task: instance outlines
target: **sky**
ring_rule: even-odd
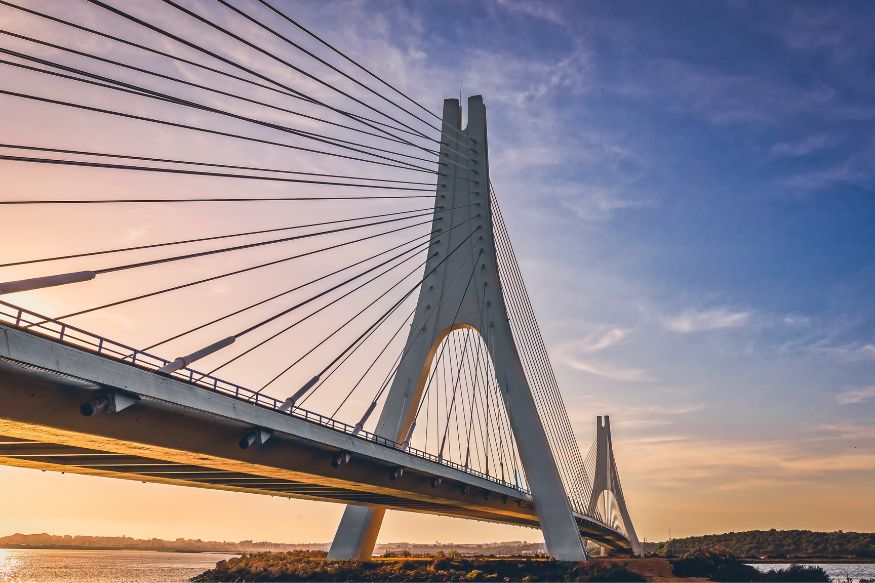
[[[495,2],[288,2],[283,9],[437,112],[443,98],[482,94],[488,110],[491,174],[578,440],[585,450],[594,436],[595,415],[610,414],[623,488],[640,537],[650,540],[734,530],[780,528],[875,531],[875,302],[875,144],[874,5],[864,2]],[[2,531],[313,542],[330,540],[342,508],[335,505],[0,468]],[[3,209],[2,257],[23,258],[52,254],[65,247],[95,249],[122,242],[149,243],[192,232],[228,231],[233,225],[273,226],[337,213],[314,205],[288,209],[277,204],[266,209],[177,209],[68,210]],[[240,161],[321,170],[351,168],[309,156],[116,120],[0,95],[0,122],[6,143],[50,145]],[[151,343],[192,313],[205,316],[314,266],[279,268],[257,285],[229,281],[176,299],[82,317],[76,324],[138,346]],[[181,193],[204,187],[203,178],[117,175],[105,170],[53,169],[0,161],[2,197]],[[390,512],[379,540],[444,541],[539,539],[533,530]],[[58,89],[62,82],[3,66],[0,89],[77,97],[91,103],[204,121],[209,114],[186,113],[94,88]],[[132,274],[126,278],[10,296],[10,301],[55,315],[121,295],[132,286],[151,286],[154,274]],[[4,28],[137,63],[160,63],[150,57],[0,7]],[[274,75],[293,78],[282,66],[218,38],[154,2],[142,1],[129,8]],[[194,53],[128,25],[92,5],[32,1],[27,5],[187,55]],[[311,63],[209,2],[185,2],[299,62]],[[237,380],[261,382],[273,352],[228,370]],[[161,273],[169,281],[181,281],[242,260],[222,259]],[[53,52],[4,36],[0,45],[46,56]],[[250,2],[233,2],[279,27],[283,24]],[[9,279],[46,273],[42,267],[2,271]],[[238,193],[239,185],[214,180],[209,192]],[[203,336],[172,347],[180,353],[202,346]],[[258,185],[246,192],[281,192],[285,185]],[[106,501],[100,507],[70,503],[85,496]],[[161,63],[193,80],[204,74]],[[116,510],[135,498],[137,507],[121,515]],[[263,116],[289,121],[276,111]]]

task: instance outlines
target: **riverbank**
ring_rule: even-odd
[[[767,582],[790,581],[830,582],[830,576],[819,566],[788,565],[778,568],[756,568],[727,553],[718,551],[698,551],[677,559],[654,557],[639,558],[627,557],[597,558],[584,562],[562,562],[543,557],[467,557],[457,554],[428,557],[375,557],[367,561],[342,561],[328,560],[323,552],[299,552],[256,553],[218,562],[215,568],[191,579],[195,582],[280,581],[589,581],[758,581]]]
[[[326,560],[325,553],[307,552],[289,552],[285,553],[255,553],[219,562],[216,567],[193,578],[192,582],[257,581],[468,581],[672,581],[671,566],[667,560],[659,558],[635,559],[601,559],[583,563],[553,561],[542,557],[464,557],[458,554],[429,557],[375,557],[368,561],[340,561]]]
[[[831,564],[870,564],[875,565],[875,559],[861,558],[809,557],[800,558],[794,557],[772,558],[746,558],[742,557],[745,563],[752,564],[822,564],[826,563]]]
[[[127,583],[131,581],[161,581],[165,583],[184,583],[194,578],[198,580],[234,580],[210,575],[220,563],[232,564],[236,555],[211,553],[177,553],[158,551],[27,549],[0,549],[0,581],[39,581],[43,583],[65,583],[69,581],[87,581],[95,583]],[[557,573],[568,580],[644,580],[660,582],[671,581],[707,581],[705,577],[680,577],[672,573],[671,561],[661,558],[634,559],[630,558],[596,558],[593,562],[601,565],[593,570],[587,568]],[[447,563],[434,565],[437,557],[377,557],[372,561],[397,572],[394,580],[423,580],[436,581],[462,578],[458,573],[460,565],[452,557],[447,557]],[[471,565],[480,572],[472,574],[472,568],[462,572],[468,580],[502,581],[504,577],[497,577],[499,571],[508,572],[501,562],[516,563],[530,561],[529,580],[543,580],[557,565],[548,559],[525,557],[513,558],[493,557],[476,559],[483,563]],[[875,564],[850,563],[838,564],[833,562],[819,564],[835,583],[858,583],[862,580],[875,580]],[[376,574],[371,579],[350,576],[341,569],[333,568],[322,554],[320,562],[328,574],[320,580],[377,580]],[[240,581],[271,580],[270,570],[252,570],[239,574]],[[760,571],[785,570],[791,565],[784,563],[759,563],[754,566]],[[617,567],[641,577],[632,579]],[[272,580],[296,580],[284,575]],[[520,581],[523,577],[508,577],[510,581]]]

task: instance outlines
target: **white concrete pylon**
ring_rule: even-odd
[[[486,338],[504,403],[544,536],[548,554],[559,560],[579,561],[586,559],[578,525],[575,519],[515,345],[500,284],[490,208],[486,116],[482,96],[471,96],[468,101],[468,125],[461,130],[462,111],[458,99],[447,99],[444,103],[440,175],[438,179],[434,226],[443,230],[430,247],[425,272],[437,268],[423,283],[407,343],[375,430],[376,434],[401,443],[408,439],[434,357],[443,339],[452,331],[459,328],[474,329]],[[371,556],[385,510],[381,507],[348,505],[328,555],[331,559],[366,559]]]
[[[612,442],[609,416],[597,416],[596,447],[596,460],[593,481],[592,495],[587,514],[595,517],[595,512],[601,496],[607,492],[612,494],[619,510],[622,526],[630,542],[633,554],[642,555],[643,549],[637,537],[623,494],[612,446]],[[610,516],[605,516],[605,520],[610,524]]]

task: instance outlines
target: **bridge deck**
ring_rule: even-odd
[[[163,483],[337,502],[380,505],[398,509],[534,527],[539,526],[529,493],[512,485],[460,467],[362,431],[354,436],[352,427],[300,409],[284,412],[278,410],[280,402],[208,376],[194,382],[199,374],[186,369],[171,377],[153,372],[167,361],[64,325],[47,322],[24,330],[23,322],[39,322],[45,319],[7,306],[0,311],[0,464]],[[119,413],[83,417],[78,407],[107,390],[120,390],[141,400]],[[582,536],[620,548],[629,547],[621,533],[588,517],[578,516]],[[265,429],[273,434],[267,441],[244,450],[237,443],[252,428]],[[340,451],[352,454],[349,462],[333,468],[330,460]],[[404,476],[392,480],[392,469],[404,467]]]

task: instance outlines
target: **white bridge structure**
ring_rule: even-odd
[[[292,158],[342,160],[347,170],[327,172],[86,149],[55,148],[44,144],[4,144],[0,163],[69,172],[186,175],[207,181],[281,184],[304,194],[229,197],[81,199],[47,197],[22,200],[0,192],[4,223],[12,210],[92,204],[112,209],[119,205],[368,204],[368,214],[313,208],[313,222],[100,250],[69,250],[52,257],[0,256],[0,464],[90,475],[347,504],[329,553],[331,559],[371,557],[386,509],[425,513],[539,528],[551,557],[570,561],[586,559],[586,539],[615,550],[642,553],[623,494],[607,416],[597,418],[595,438],[584,456],[565,408],[490,179],[486,110],[480,95],[468,98],[465,126],[461,102],[448,98],[439,117],[270,3],[220,3],[223,10],[263,32],[265,37],[241,36],[208,13],[168,1],[168,5],[212,32],[310,81],[297,85],[151,22],[147,16],[94,0],[86,8],[126,23],[114,34],[15,4],[2,7],[63,27],[144,53],[136,65],[44,39],[13,33],[0,64],[22,75],[49,76],[64,87],[86,84],[139,103],[196,111],[219,125],[190,124],[57,97],[29,94],[17,87],[0,86],[0,98],[126,120],[117,123],[159,124],[185,136],[205,132],[219,139],[293,151]],[[289,287],[227,305],[192,308],[192,326],[144,349],[117,342],[69,322],[96,311],[121,309],[148,298],[167,297],[209,281],[244,274],[265,288],[277,279],[257,279],[274,264],[309,261]],[[46,315],[25,307],[35,290],[58,292],[136,270],[156,270],[225,253],[235,257],[274,248],[292,249],[280,257],[196,279],[63,314]],[[252,353],[277,347],[278,373],[250,384],[236,379],[263,372],[244,365]],[[186,50],[177,53],[129,39],[127,27],[151,33]],[[207,81],[164,73],[151,59],[197,70]],[[188,348],[177,358],[158,357],[154,348],[168,344]],[[332,73],[328,81],[304,65],[313,62]],[[216,106],[206,93],[246,107]],[[142,76],[142,82],[116,76],[122,68]],[[240,328],[231,335],[213,333],[218,324]],[[218,377],[219,369],[237,370],[234,382]],[[336,196],[352,189],[370,189],[367,196]],[[163,249],[199,245],[189,252],[169,254]],[[347,172],[356,165],[367,168],[353,177]],[[265,39],[289,48],[281,54]],[[54,61],[59,50],[73,60]],[[220,123],[234,119],[234,131]]]

